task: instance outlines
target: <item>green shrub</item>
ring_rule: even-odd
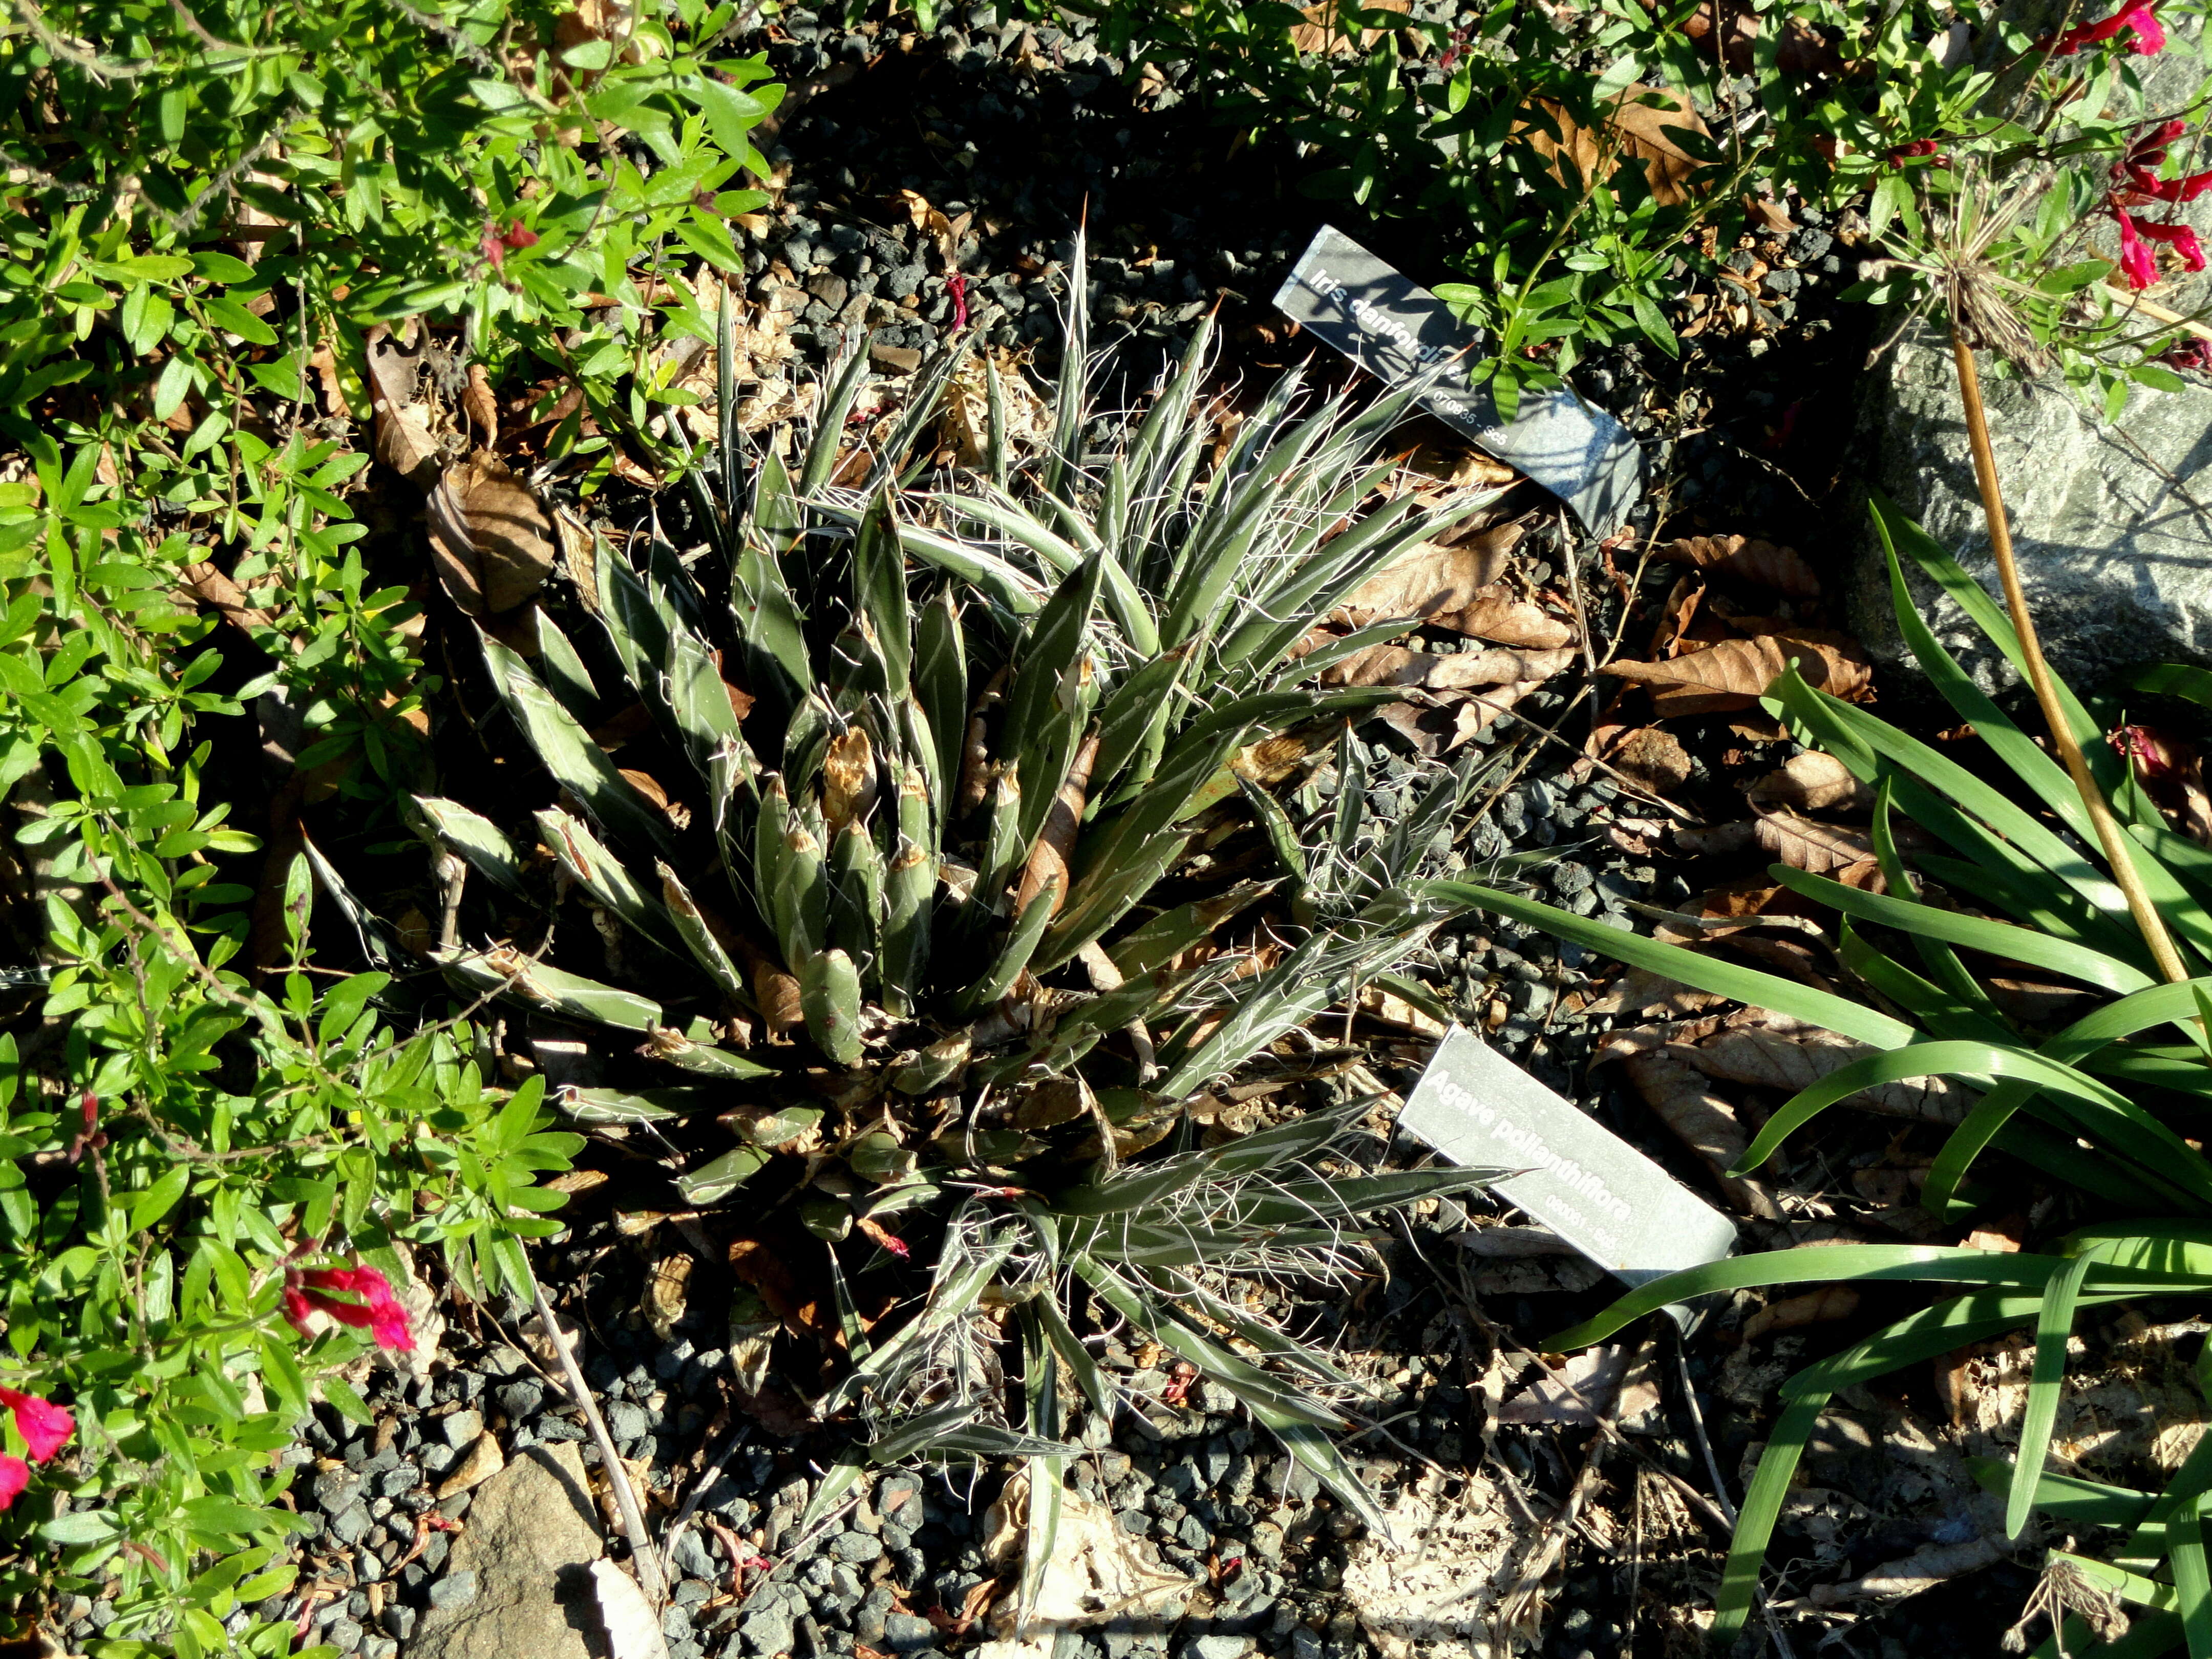
[[[204,639],[213,623],[179,611],[130,562],[49,556],[56,545],[97,553],[117,514],[74,500],[82,483],[46,468],[37,512],[18,501],[5,515],[37,532],[27,565],[58,592],[17,574],[0,631],[0,776],[27,819],[15,841],[53,968],[27,1044],[0,1035],[0,1288],[8,1322],[0,1383],[67,1404],[76,1436],[0,1516],[0,1598],[24,1611],[116,1586],[105,1655],[228,1652],[223,1617],[288,1585],[295,1570],[276,1553],[296,1514],[273,1503],[292,1471],[279,1460],[315,1392],[363,1422],[361,1398],[334,1375],[366,1346],[343,1325],[307,1342],[285,1321],[288,1277],[351,1254],[402,1281],[401,1245],[438,1255],[458,1284],[527,1289],[518,1241],[552,1228],[538,1173],[562,1168],[577,1138],[536,1132],[542,1089],[486,1090],[468,1027],[386,1020],[383,972],[316,981],[301,946],[313,879],[307,852],[291,862],[282,908],[291,968],[265,987],[236,970],[250,892],[223,879],[223,860],[257,846],[207,794],[195,720],[240,714],[239,699],[204,689],[218,657]],[[289,1652],[291,1626],[248,1624],[240,1651]]]
[[[1771,879],[1837,913],[1838,957],[1859,1000],[1832,994],[1677,946],[1624,935],[1507,892],[1448,882],[1429,890],[1437,902],[1478,905],[1673,980],[1840,1032],[1874,1050],[1796,1095],[1769,1119],[1736,1167],[1747,1174],[1820,1110],[1877,1084],[1932,1076],[1958,1077],[1981,1091],[1930,1167],[1921,1203],[1936,1216],[1960,1220],[1980,1206],[1972,1167],[1990,1149],[2010,1156],[2120,1218],[2082,1227],[2027,1254],[1925,1246],[1845,1246],[1758,1255],[1695,1268],[1642,1287],[1550,1346],[1582,1346],[1663,1304],[1717,1290],[1831,1281],[1938,1283],[1971,1287],[1796,1374],[1781,1387],[1784,1407],[1746,1495],[1714,1626],[1717,1643],[1734,1637],[1753,1606],[1760,1561],[1808,1436],[1838,1389],[2030,1323],[2037,1351],[2017,1463],[1982,1471],[2008,1498],[2014,1536],[2037,1510],[2074,1524],[2130,1529],[2112,1564],[2054,1555],[2052,1571],[2145,1607],[2124,1650],[2147,1657],[2178,1646],[2212,1613],[2198,1516],[2212,1492],[2212,1436],[2198,1444],[2160,1493],[2128,1492],[2044,1468],[2077,1307],[2212,1292],[2212,1164],[2174,1125],[2193,1126],[2212,1095],[2212,852],[2173,831],[2080,702],[2063,691],[2070,726],[2135,844],[2131,856],[2194,977],[2162,983],[2118,889],[2101,866],[2082,799],[2065,771],[1960,670],[1918,613],[1900,559],[1932,578],[2020,669],[2019,641],[2002,610],[1949,556],[1886,505],[1877,505],[1900,629],[1923,668],[2015,789],[2001,788],[1945,753],[1787,673],[1771,687],[1765,705],[1800,740],[1831,753],[1876,793],[1873,837],[1887,890],[1872,892],[1777,864]],[[2055,1031],[2026,1026],[1992,1000],[1975,962],[2021,963],[2087,989],[2102,1001]],[[2212,676],[2172,668],[2144,671],[2132,686],[2212,702]],[[1942,845],[1905,861],[1890,826],[1895,811]],[[2088,1626],[2073,1620],[2068,1650],[2080,1652]]]
[[[374,802],[418,773],[420,702],[437,688],[414,655],[404,587],[376,585],[349,498],[370,461],[326,411],[368,422],[365,331],[408,317],[451,327],[494,378],[551,372],[582,398],[550,441],[591,489],[623,443],[653,459],[647,422],[688,395],[660,385],[648,350],[656,337],[713,325],[654,280],[684,265],[739,266],[724,218],[763,202],[737,175],[765,170],[749,135],[776,100],[758,62],[717,56],[738,11],[679,0],[610,40],[578,30],[557,6],[27,4],[0,29],[0,155],[10,170],[0,261],[0,427],[24,459],[0,486],[0,786],[21,820],[14,865],[50,970],[10,968],[4,994],[37,1016],[0,1041],[0,1284],[8,1347],[0,1386],[66,1404],[76,1433],[0,1515],[0,1598],[25,1616],[75,1591],[114,1598],[100,1655],[290,1651],[292,1626],[224,1622],[287,1585],[284,1452],[313,1397],[365,1419],[360,1396],[338,1376],[391,1322],[355,1329],[412,1251],[468,1294],[529,1291],[521,1241],[556,1230],[538,1176],[562,1168],[577,1137],[538,1129],[542,1085],[488,1087],[471,1025],[424,1020],[389,973],[334,974],[308,958],[307,913],[343,890],[311,844],[274,873],[275,975],[240,973],[254,894],[232,875],[258,844],[211,793],[210,725],[277,687],[304,714],[303,769],[329,763],[349,793]],[[181,576],[220,556],[256,613],[245,619],[270,671],[235,690],[203,618],[173,598]]]
[[[526,370],[554,375],[581,396],[548,446],[578,458],[586,490],[614,464],[617,440],[652,460],[651,414],[691,396],[661,383],[647,349],[657,337],[711,329],[685,292],[668,299],[655,280],[688,264],[741,270],[726,217],[763,204],[739,171],[767,171],[749,136],[781,96],[758,59],[716,56],[738,8],[675,0],[611,39],[578,27],[564,6],[482,0],[436,11],[376,0],[273,7],[85,2],[16,8],[0,42],[0,155],[13,169],[0,251],[0,431],[41,458],[74,453],[78,498],[148,533],[137,561],[152,582],[222,550],[264,620],[254,627],[306,714],[313,763],[359,759],[341,786],[373,799],[410,775],[411,696],[434,689],[411,655],[400,590],[369,591],[348,497],[370,459],[321,429],[326,408],[368,421],[366,331],[410,319],[461,325],[461,349],[499,385]],[[73,588],[66,565],[57,573],[64,612]],[[591,339],[569,343],[591,313]]]

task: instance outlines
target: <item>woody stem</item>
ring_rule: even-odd
[[[2077,790],[2117,884],[2162,977],[2175,983],[2191,977],[2162,920],[2142,882],[2124,834],[2095,781],[2058,699],[2057,690],[2044,659],[2017,567],[1996,472],[1972,349],[1954,326],[1953,349],[1978,487],[2006,604],[2020,645],[2022,665],[2060,757]]]

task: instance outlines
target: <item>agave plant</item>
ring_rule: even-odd
[[[641,1086],[565,1091],[577,1119],[636,1123],[714,1113],[737,1143],[678,1178],[689,1201],[790,1202],[829,1249],[851,1368],[817,1407],[863,1417],[872,1455],[1057,1455],[1054,1376],[1064,1368],[1101,1411],[1113,1395],[1076,1333],[1087,1304],[1158,1340],[1245,1404],[1351,1504],[1373,1506],[1325,1435],[1343,1417],[1317,1395],[1347,1382],[1223,1290],[1224,1273],[1341,1276],[1358,1216],[1484,1179],[1461,1169],[1351,1176],[1316,1163],[1359,1115],[1356,1102],[1216,1146],[1194,1146],[1183,1105],[1409,951],[1443,912],[1409,905],[1403,887],[1474,787],[1472,761],[1387,836],[1363,827],[1355,744],[1338,738],[1348,786],[1310,852],[1252,757],[1314,750],[1395,691],[1319,688],[1328,666],[1406,627],[1384,623],[1313,649],[1315,628],[1354,586],[1480,501],[1388,492],[1395,465],[1373,454],[1414,392],[1357,407],[1284,380],[1226,437],[1200,417],[1210,324],[1109,454],[1082,453],[1089,424],[1080,266],[1048,450],[1018,466],[1006,433],[1006,388],[988,363],[989,459],[971,477],[924,473],[940,401],[967,355],[955,343],[920,371],[904,410],[874,448],[843,448],[868,366],[859,349],[834,374],[802,451],[753,454],[732,423],[687,480],[696,558],[648,534],[635,562],[603,537],[574,574],[599,641],[574,641],[540,613],[529,655],[485,635],[490,680],[550,781],[527,831],[447,799],[416,800],[419,832],[515,896],[545,896],[535,840],[608,937],[606,976],[586,978],[507,940],[441,954],[466,986],[611,1031],[641,1056]],[[1191,951],[1284,883],[1207,881],[1190,861],[1257,816],[1292,886],[1249,931],[1280,959]],[[586,727],[634,697],[684,782],[624,771]],[[929,1261],[934,1281],[903,1320],[863,1326],[852,1275]],[[1028,1408],[1005,1407],[1006,1308],[1018,1308]],[[720,407],[735,410],[726,315]]]
[[[2127,850],[2189,976],[2160,983],[2158,962],[2106,866],[2075,781],[1961,670],[1917,612],[1900,559],[1931,577],[2020,669],[2021,645],[2002,609],[1941,547],[1880,502],[1899,626],[1927,675],[1981,741],[2008,790],[1947,754],[1785,672],[1770,689],[1766,706],[1802,741],[1826,750],[1875,793],[1872,836],[1887,890],[1869,892],[1778,864],[1771,878],[1836,912],[1838,965],[1856,1000],[1679,946],[1620,933],[1493,887],[1437,884],[1435,902],[1476,905],[1708,992],[1791,1016],[1856,1039],[1871,1051],[1798,1094],[1771,1116],[1737,1164],[1747,1174],[1824,1109],[1887,1081],[1952,1076],[1982,1091],[1932,1162],[1921,1202],[1936,1216],[1961,1221],[1993,1196],[1973,1179],[1976,1163],[1992,1151],[2077,1190],[2093,1220],[2031,1252],[1874,1244],[1781,1251],[1712,1264],[1656,1280],[1547,1345],[1563,1348],[1599,1340],[1647,1311],[1716,1290],[1838,1280],[1924,1281],[1966,1288],[1794,1375],[1743,1503],[1713,1629],[1725,1650],[1755,1603],[1760,1563],[1805,1443],[1835,1393],[1854,1383],[2027,1324],[2035,1328],[2035,1357],[2016,1462],[1978,1471],[2008,1502],[2008,1529],[2017,1539],[2039,1510],[2080,1528],[2113,1527],[2129,1534],[2108,1561],[2053,1553],[2038,1605],[2059,1625],[2045,1654],[2212,1654],[2212,1595],[2202,1518],[2212,1505],[2212,1436],[2200,1441],[2160,1493],[2084,1480],[2045,1467],[2073,1322],[2081,1306],[2212,1292],[2212,1166],[2196,1143],[2212,1087],[2212,851],[2174,831],[2080,700],[2061,685],[2056,698],[2106,799],[2134,842]],[[2100,1005],[2055,1030],[2025,1025],[1992,998],[1982,975],[2021,963],[2084,988]],[[2135,673],[2127,689],[2212,702],[2212,674],[2160,666]],[[1899,812],[1943,848],[1902,856],[1891,821]]]

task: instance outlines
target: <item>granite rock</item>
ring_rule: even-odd
[[[407,1648],[408,1659],[583,1659],[605,1649],[588,1567],[603,1548],[581,1458],[573,1443],[530,1447],[473,1492],[468,1528],[453,1544],[443,1585],[453,1585],[472,1574],[477,1589],[464,1598],[433,1587],[431,1602]]]

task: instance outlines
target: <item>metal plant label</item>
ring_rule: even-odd
[[[1449,371],[1422,399],[1426,407],[1488,453],[1514,466],[1571,506],[1589,532],[1602,538],[1621,528],[1643,492],[1644,458],[1637,443],[1618,422],[1565,389],[1523,392],[1516,420],[1504,423],[1491,397]],[[1324,225],[1273,298],[1277,308],[1344,356],[1393,386],[1479,343],[1480,336],[1462,326],[1443,301],[1335,229]]]
[[[1398,1125],[1455,1164],[1524,1170],[1493,1184],[1493,1190],[1632,1287],[1678,1270],[1727,1257],[1735,1243],[1735,1224],[1676,1182],[1661,1167],[1462,1026],[1454,1025],[1444,1036],[1400,1115]]]

